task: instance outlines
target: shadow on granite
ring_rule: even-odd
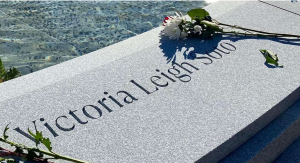
[[[300,149],[299,151],[300,143],[300,137],[294,141],[293,144],[292,144],[277,158],[276,159],[273,163],[299,163],[300,161]]]
[[[223,35],[223,36],[219,34],[220,35],[215,35],[213,38],[205,39],[195,37],[186,39],[187,40],[170,40],[169,38],[165,37],[161,37],[160,40],[160,44],[159,46],[162,50],[167,61],[167,63],[171,62],[174,64],[176,61],[176,57],[177,59],[176,53],[177,51],[183,53],[183,55],[184,59],[188,59],[192,60],[197,59],[195,58],[200,59],[199,57],[203,57],[203,59],[208,59],[207,55],[213,58],[219,59],[222,58],[221,52],[224,53],[224,52],[217,48],[217,47],[221,41],[226,41],[236,42],[242,40],[249,39],[264,40],[268,40],[281,43],[283,44],[287,44],[296,46],[300,46],[300,42],[299,39],[277,38],[266,38],[252,37],[246,36],[248,37],[242,36],[237,37],[230,35]],[[265,63],[265,65],[269,68],[278,68],[276,67]],[[204,47],[211,47],[211,49],[203,48]],[[212,52],[216,53],[214,54],[216,55],[211,55]],[[215,50],[217,49],[220,51],[219,52]]]
[[[168,64],[170,62],[175,63],[176,61],[176,57],[177,59],[176,52],[178,51],[182,53],[183,53],[184,59],[190,59],[192,60],[196,58],[196,53],[199,54],[203,54],[203,56],[215,50],[216,49],[212,49],[208,50],[207,47],[213,47],[213,48],[217,47],[220,41],[226,40],[230,40],[232,38],[228,37],[223,37],[220,35],[216,35],[215,37],[208,39],[203,40],[200,38],[195,37],[189,38],[185,40],[170,40],[169,38],[165,37],[161,37],[159,46],[162,50],[167,61]],[[218,57],[222,58],[221,54]],[[202,48],[205,47],[207,48]]]

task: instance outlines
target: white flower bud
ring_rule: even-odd
[[[194,29],[196,32],[201,32],[202,29],[200,25],[196,25],[195,24]]]

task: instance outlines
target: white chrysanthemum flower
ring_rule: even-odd
[[[175,23],[176,25],[180,25],[182,22],[182,20],[177,18],[175,21]]]
[[[176,18],[181,20],[183,20],[181,21],[185,23],[186,21],[186,19],[180,11],[180,13],[179,15],[176,11],[175,14],[177,15]]]
[[[178,40],[180,38],[186,38],[187,34],[186,32],[182,32],[179,27],[180,24],[185,22],[187,20],[183,17],[182,13],[180,16],[177,12],[176,14],[177,16],[172,17],[168,17],[168,20],[165,20],[164,27],[163,32],[162,30],[162,35],[167,36],[171,39],[176,39]]]
[[[170,31],[169,29],[166,36],[169,36],[170,39],[174,39],[178,40],[180,37],[181,30],[178,28],[178,26],[174,28],[170,28]]]

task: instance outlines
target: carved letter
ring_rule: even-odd
[[[160,87],[164,87],[168,86],[168,82],[163,83],[165,84],[160,84],[156,82],[158,80],[162,78],[159,76],[152,76],[150,79],[152,83]]]
[[[116,93],[118,94],[117,95],[121,94],[119,93],[123,93],[127,95],[124,99],[124,102],[128,104],[132,103],[134,101],[139,100],[127,92],[125,91],[120,91]],[[126,99],[129,98],[130,98],[130,100]]]
[[[69,114],[76,119],[78,123],[83,124],[89,123],[87,122],[89,121],[84,122],[79,119],[74,113],[75,112],[78,110],[71,111],[70,109]]]
[[[86,111],[86,107],[89,106],[95,109],[96,109],[99,114],[99,117],[98,118],[102,116],[102,112],[97,106],[91,105],[87,105],[82,108],[84,109],[82,109],[84,114],[88,117],[92,119],[98,119],[92,116]]]
[[[74,129],[75,128],[75,124],[73,124],[73,126],[69,128],[65,128],[61,126],[58,122],[58,119],[63,118],[69,119],[65,116],[61,116],[57,118],[56,121],[56,125],[60,130],[65,131],[70,131]]]
[[[183,66],[183,65],[187,65],[192,68],[196,70],[200,70],[198,68],[194,66],[189,63],[185,62],[183,62],[180,64],[179,64],[175,62],[174,64],[178,66],[188,72],[188,73],[192,74],[192,71],[191,71]]]
[[[222,46],[220,47],[224,47],[223,48],[228,50],[231,51],[235,51],[236,49],[236,47],[235,46],[231,44],[226,42],[222,42],[220,45]],[[226,44],[232,47],[233,48],[235,49],[231,49],[227,47],[229,46],[225,47],[224,44]]]
[[[150,94],[160,89],[156,88],[158,87],[154,87],[157,89],[155,90],[151,92],[150,92],[140,85],[133,80],[129,81],[131,82],[139,88],[149,95]]]

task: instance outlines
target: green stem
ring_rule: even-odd
[[[260,33],[256,34],[252,33],[245,33],[233,31],[227,31],[229,32],[223,31],[219,33],[228,34],[232,34],[246,36],[262,37],[266,37],[279,38],[292,37],[296,37],[294,36],[287,35],[271,34],[264,34]]]
[[[32,150],[36,152],[42,153],[46,155],[54,157],[53,159],[61,159],[74,162],[77,163],[89,163],[84,161],[83,161],[69,157],[65,156],[50,152],[40,149],[28,147],[24,145],[21,145],[11,141],[6,140],[1,137],[0,136],[0,141],[8,144],[12,146],[19,147],[23,148],[27,150]]]
[[[230,27],[238,29],[250,31],[257,32],[259,33],[268,35],[273,36],[273,35],[277,37],[293,37],[300,38],[300,35],[285,34],[277,33],[264,32],[264,31],[255,30],[247,28],[240,27],[238,26],[230,25],[222,23],[219,23],[218,21],[218,25],[221,25]]]

